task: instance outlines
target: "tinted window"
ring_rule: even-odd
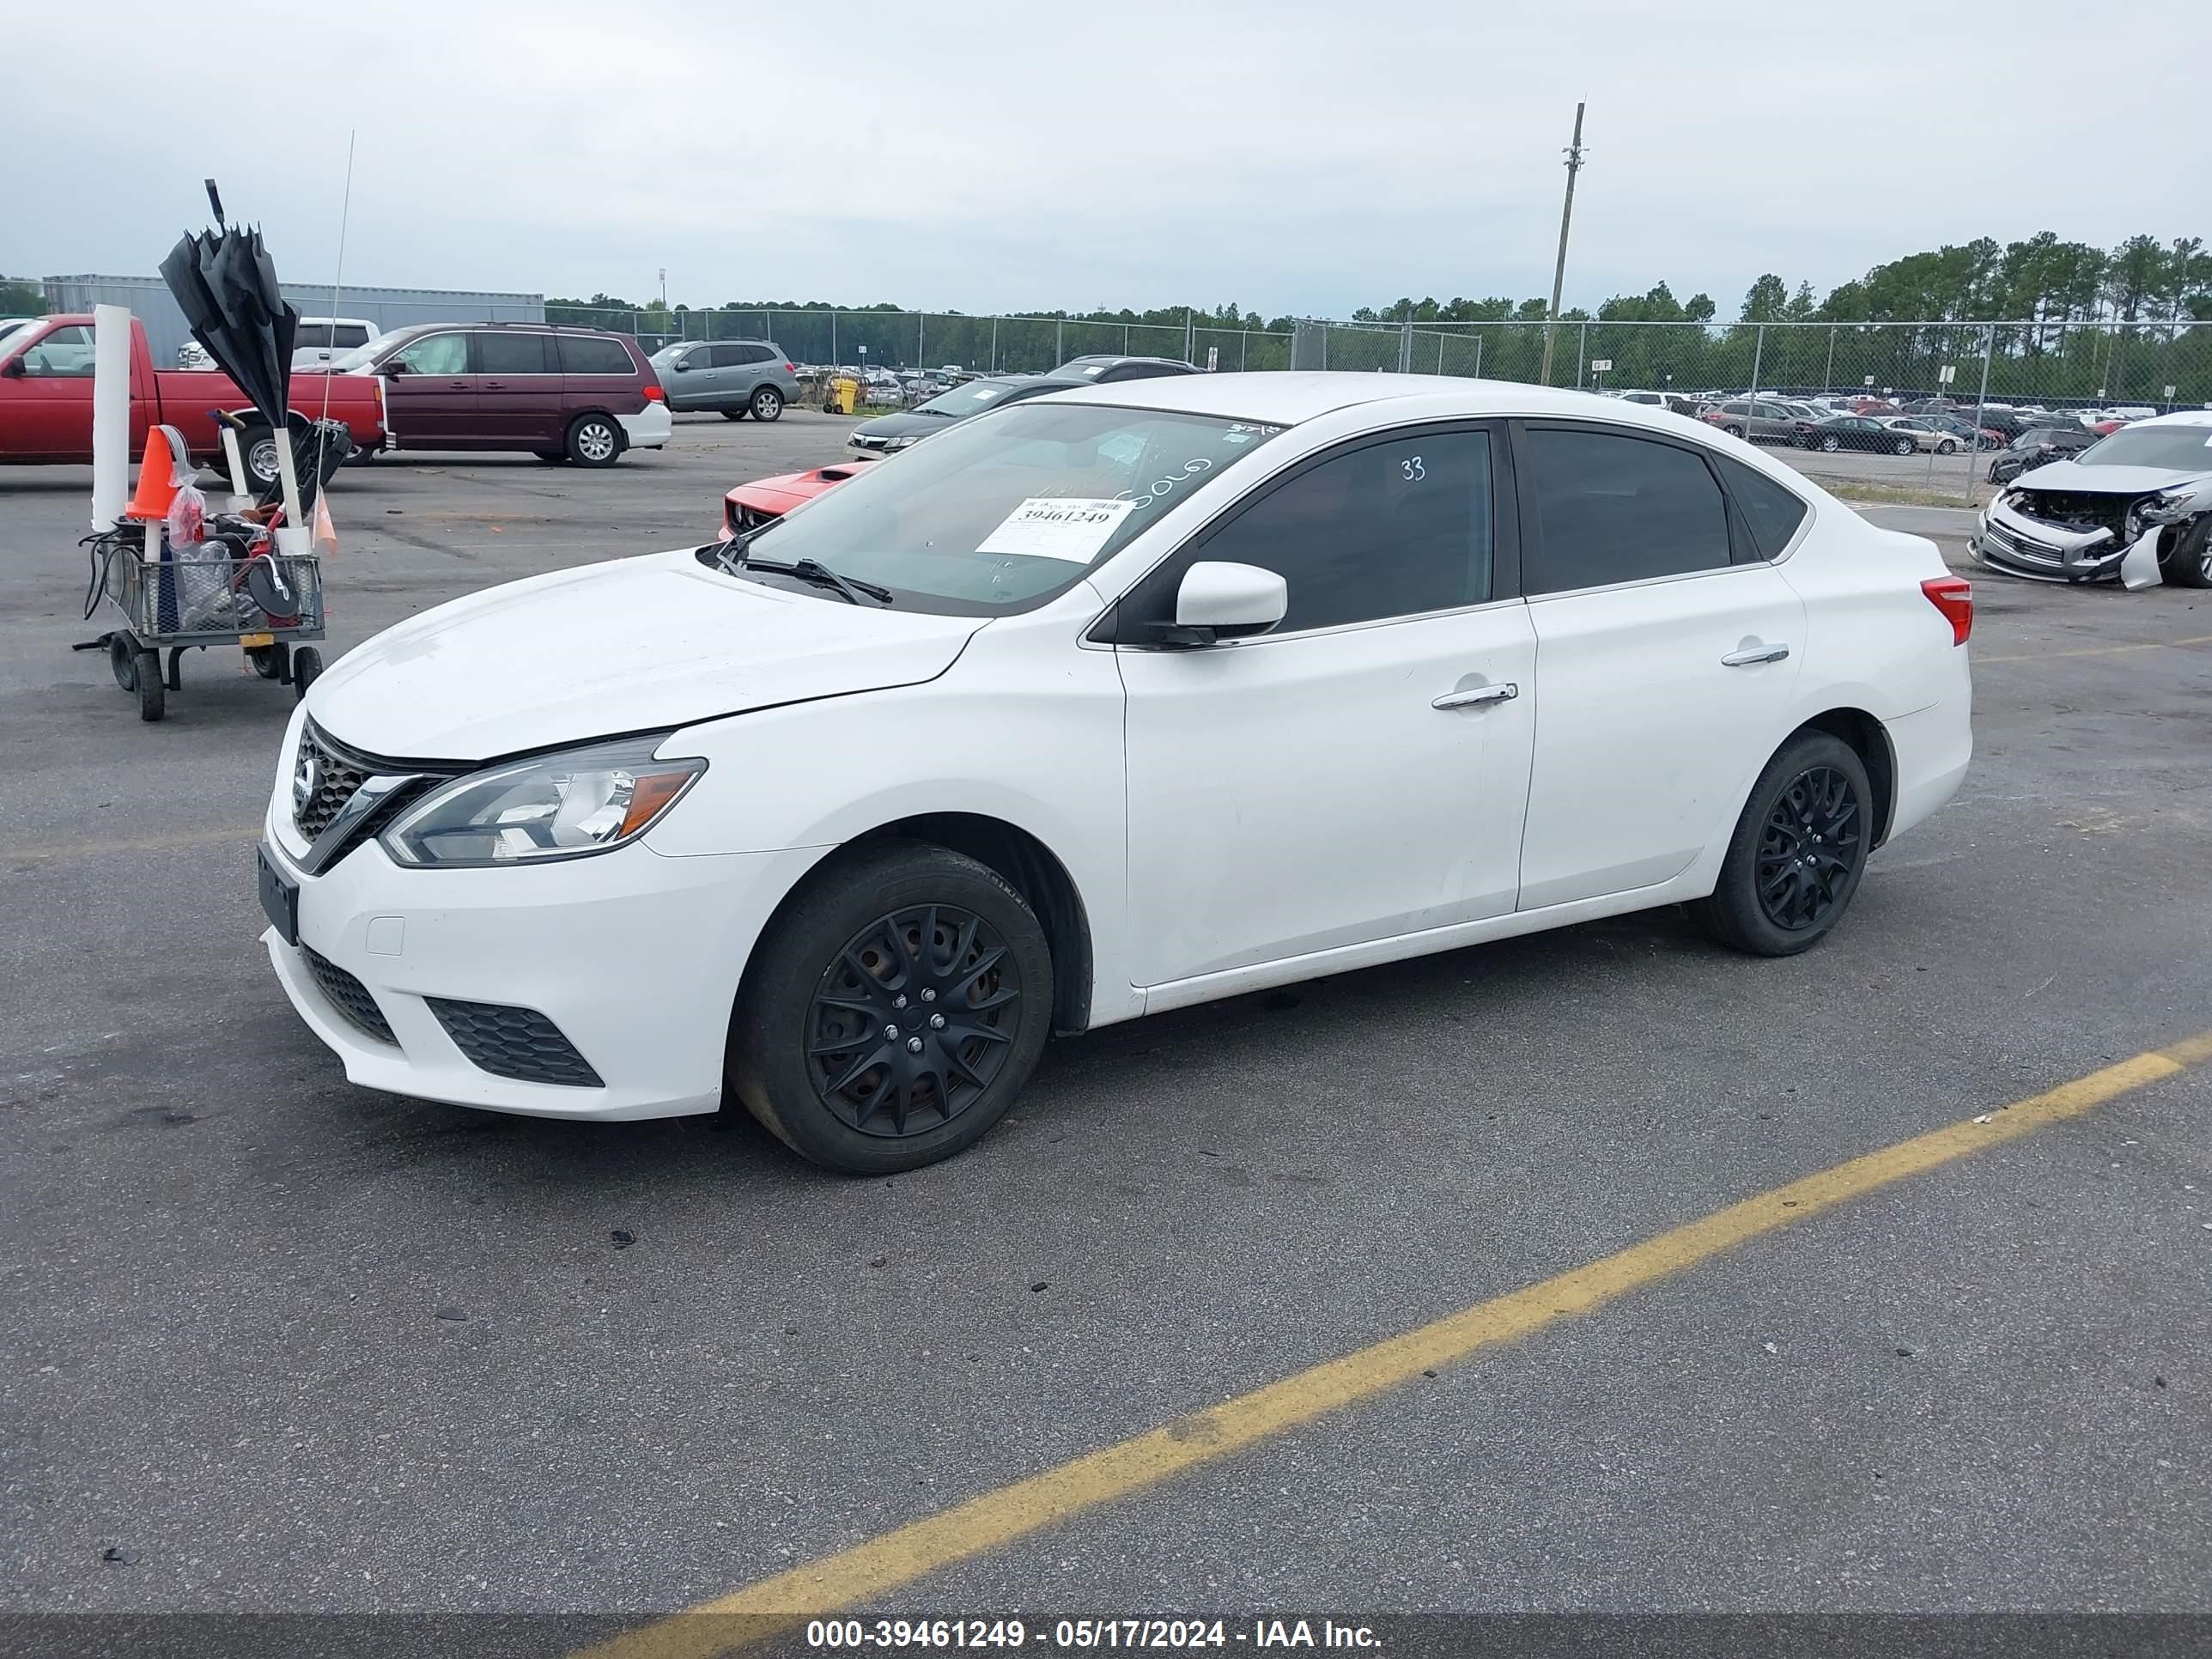
[[[744,364],[752,365],[763,364],[772,361],[774,354],[769,348],[764,345],[752,344],[739,348],[741,355],[738,361]]]
[[[443,333],[422,337],[410,342],[394,355],[393,361],[404,366],[407,371],[418,374],[447,376],[467,374],[467,337],[459,333]]]
[[[2079,459],[2082,465],[2136,465],[2193,472],[2212,470],[2212,426],[2186,423],[2166,426],[2144,426],[2122,428],[2084,447]]]
[[[635,366],[621,342],[606,337],[561,335],[556,337],[559,361],[563,372],[572,374],[634,374]]]
[[[1730,545],[1723,495],[1702,459],[1688,450],[1655,441],[1583,430],[1537,428],[1527,433],[1530,489],[1541,531],[1541,549],[1528,585],[1529,593],[1559,592],[1718,568],[1730,563]]]
[[[1288,587],[1288,612],[1279,631],[1289,632],[1454,608],[1486,600],[1491,595],[1492,504],[1490,437],[1480,431],[1432,434],[1364,447],[1324,462],[1269,492],[1203,544],[1196,558],[1254,564],[1281,574]]]
[[[484,332],[474,336],[477,373],[493,375],[543,374],[551,369],[546,349],[546,337],[533,334]]]
[[[1807,514],[1807,505],[1790,489],[1754,469],[1730,458],[1715,457],[1734,496],[1747,521],[1759,556],[1771,559],[1782,552]]]

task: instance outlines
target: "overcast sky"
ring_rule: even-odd
[[[9,93],[0,102],[0,272],[149,274],[180,231],[205,222],[201,177],[216,174],[233,216],[258,220],[287,281],[336,275],[348,128],[358,134],[343,274],[349,283],[651,297],[665,264],[671,301],[812,298],[979,311],[1234,302],[1268,313],[1333,315],[1396,298],[1547,292],[1572,106],[1589,103],[1566,296],[1571,305],[1669,280],[1679,297],[1709,289],[1729,316],[1763,269],[1825,289],[1889,256],[1985,234],[2005,240],[2043,229],[2104,245],[2132,233],[2212,235],[2212,4],[2204,0],[1799,5],[1716,0],[1545,0],[1537,4],[1154,3],[671,3],[142,4],[92,0],[73,6],[12,7],[0,46]]]

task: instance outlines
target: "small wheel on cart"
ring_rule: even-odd
[[[137,690],[137,649],[135,642],[127,634],[118,633],[109,635],[108,652],[112,672],[118,686],[128,694]]]
[[[282,641],[265,646],[249,647],[246,653],[258,676],[264,679],[281,682],[286,679],[290,653],[288,646]]]
[[[140,719],[148,722],[157,722],[165,716],[166,690],[159,654],[156,650],[147,648],[137,651],[134,663],[134,678],[138,697]]]
[[[290,653],[291,676],[295,692],[295,700],[303,700],[309,688],[322,671],[323,665],[320,652],[310,645],[293,648]]]

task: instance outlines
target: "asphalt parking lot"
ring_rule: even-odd
[[[1662,1610],[2212,1610],[2212,1065],[2149,1066],[2089,1109],[1637,1279],[1612,1300],[1532,1316],[1324,1415],[1282,1420],[1248,1447],[1092,1496],[1042,1529],[1000,1489],[1897,1143],[1978,1118],[2212,1028],[2212,593],[2060,590],[1978,575],[1976,768],[1952,806],[1876,857],[1850,919],[1818,951],[1779,963],[1724,955],[1662,911],[1316,982],[1057,1042],[1016,1114],[971,1154],[896,1181],[842,1181],[798,1162],[744,1116],[586,1127],[483,1115],[357,1091],[289,1011],[262,954],[251,850],[290,696],[216,652],[191,657],[165,723],[148,726],[79,638],[88,468],[0,473],[0,1558],[6,1612],[573,1612],[642,1622],[761,1582],[975,1498],[986,1517],[921,1575],[879,1548],[850,1583],[871,1613],[967,1615]],[[773,427],[679,416],[676,444],[599,473],[506,458],[379,461],[340,480],[330,655],[427,605],[530,572],[706,538],[728,483],[837,458],[844,422],[795,410]],[[1951,519],[1895,509],[1964,563]]]

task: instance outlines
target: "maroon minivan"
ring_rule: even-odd
[[[378,376],[384,386],[388,451],[527,451],[546,459],[594,466],[611,465],[626,449],[665,447],[673,429],[664,390],[644,354],[630,337],[592,330],[539,324],[434,324],[414,325],[381,337],[331,362],[332,370]]]

